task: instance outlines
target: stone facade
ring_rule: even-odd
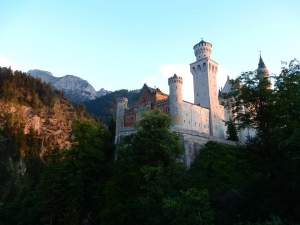
[[[190,70],[193,76],[194,90],[194,103],[187,102],[182,99],[182,89],[183,79],[176,74],[168,79],[169,89],[169,95],[164,93],[158,88],[151,88],[145,84],[141,90],[139,97],[135,102],[134,109],[127,108],[127,99],[122,97],[118,99],[115,142],[118,144],[121,137],[136,131],[133,126],[134,122],[140,120],[143,112],[157,108],[161,109],[164,113],[172,115],[172,131],[182,133],[182,143],[185,149],[183,160],[188,167],[195,159],[199,155],[202,148],[208,140],[212,140],[233,145],[237,143],[226,140],[226,128],[224,122],[230,120],[233,116],[230,110],[225,109],[222,103],[233,99],[221,99],[221,94],[227,92],[231,91],[231,85],[228,78],[223,89],[220,93],[217,90],[217,81],[218,63],[209,58],[212,52],[212,45],[203,40],[194,46],[194,53],[197,60],[190,64]],[[246,129],[239,132],[240,140],[243,144],[248,137],[255,135],[254,130]],[[264,76],[268,76],[269,73],[260,56],[258,71]]]

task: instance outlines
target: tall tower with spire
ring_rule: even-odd
[[[261,53],[260,56],[257,72],[257,75],[261,77],[265,77],[265,78],[269,79],[269,71],[265,65],[265,64],[261,56]],[[270,89],[272,86],[272,84],[270,83],[267,88]]]
[[[260,57],[257,72],[258,70],[258,75],[265,77],[269,77],[269,72],[266,66],[265,65],[265,64],[261,56],[261,55],[260,53]]]
[[[210,58],[212,51],[212,44],[202,40],[193,47],[196,61],[190,64],[190,70],[193,76],[194,90],[194,103],[199,105],[210,109],[210,134],[219,137],[224,138],[224,125],[222,121],[224,118],[224,107],[219,105],[217,85],[216,77],[218,69],[218,63]]]

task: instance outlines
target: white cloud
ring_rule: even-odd
[[[187,101],[192,102],[194,101],[193,86],[193,78],[191,72],[190,74],[190,69],[188,64],[170,64],[168,65],[163,65],[159,66],[159,71],[164,78],[167,79],[175,74],[183,78],[183,84],[182,88],[183,94],[183,99]],[[167,81],[166,79],[166,83],[167,85]]]
[[[8,59],[1,55],[0,56],[0,66],[3,67],[10,67],[14,70],[20,70],[20,69],[16,63]]]

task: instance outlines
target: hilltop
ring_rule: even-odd
[[[66,97],[70,97],[71,101],[74,102],[82,102],[95,99],[96,98],[107,94],[111,92],[109,91],[108,91],[103,88],[102,87],[99,91],[95,91],[94,87],[86,80],[83,80],[82,78],[72,75],[66,75],[62,77],[56,77],[50,72],[37,69],[33,69],[28,71],[27,74],[36,78],[40,78],[43,81],[52,85],[53,89],[55,89],[63,91]]]

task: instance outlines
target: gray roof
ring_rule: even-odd
[[[259,69],[263,69],[266,68],[265,64],[262,59],[261,54],[260,57],[258,67],[258,71]]]

